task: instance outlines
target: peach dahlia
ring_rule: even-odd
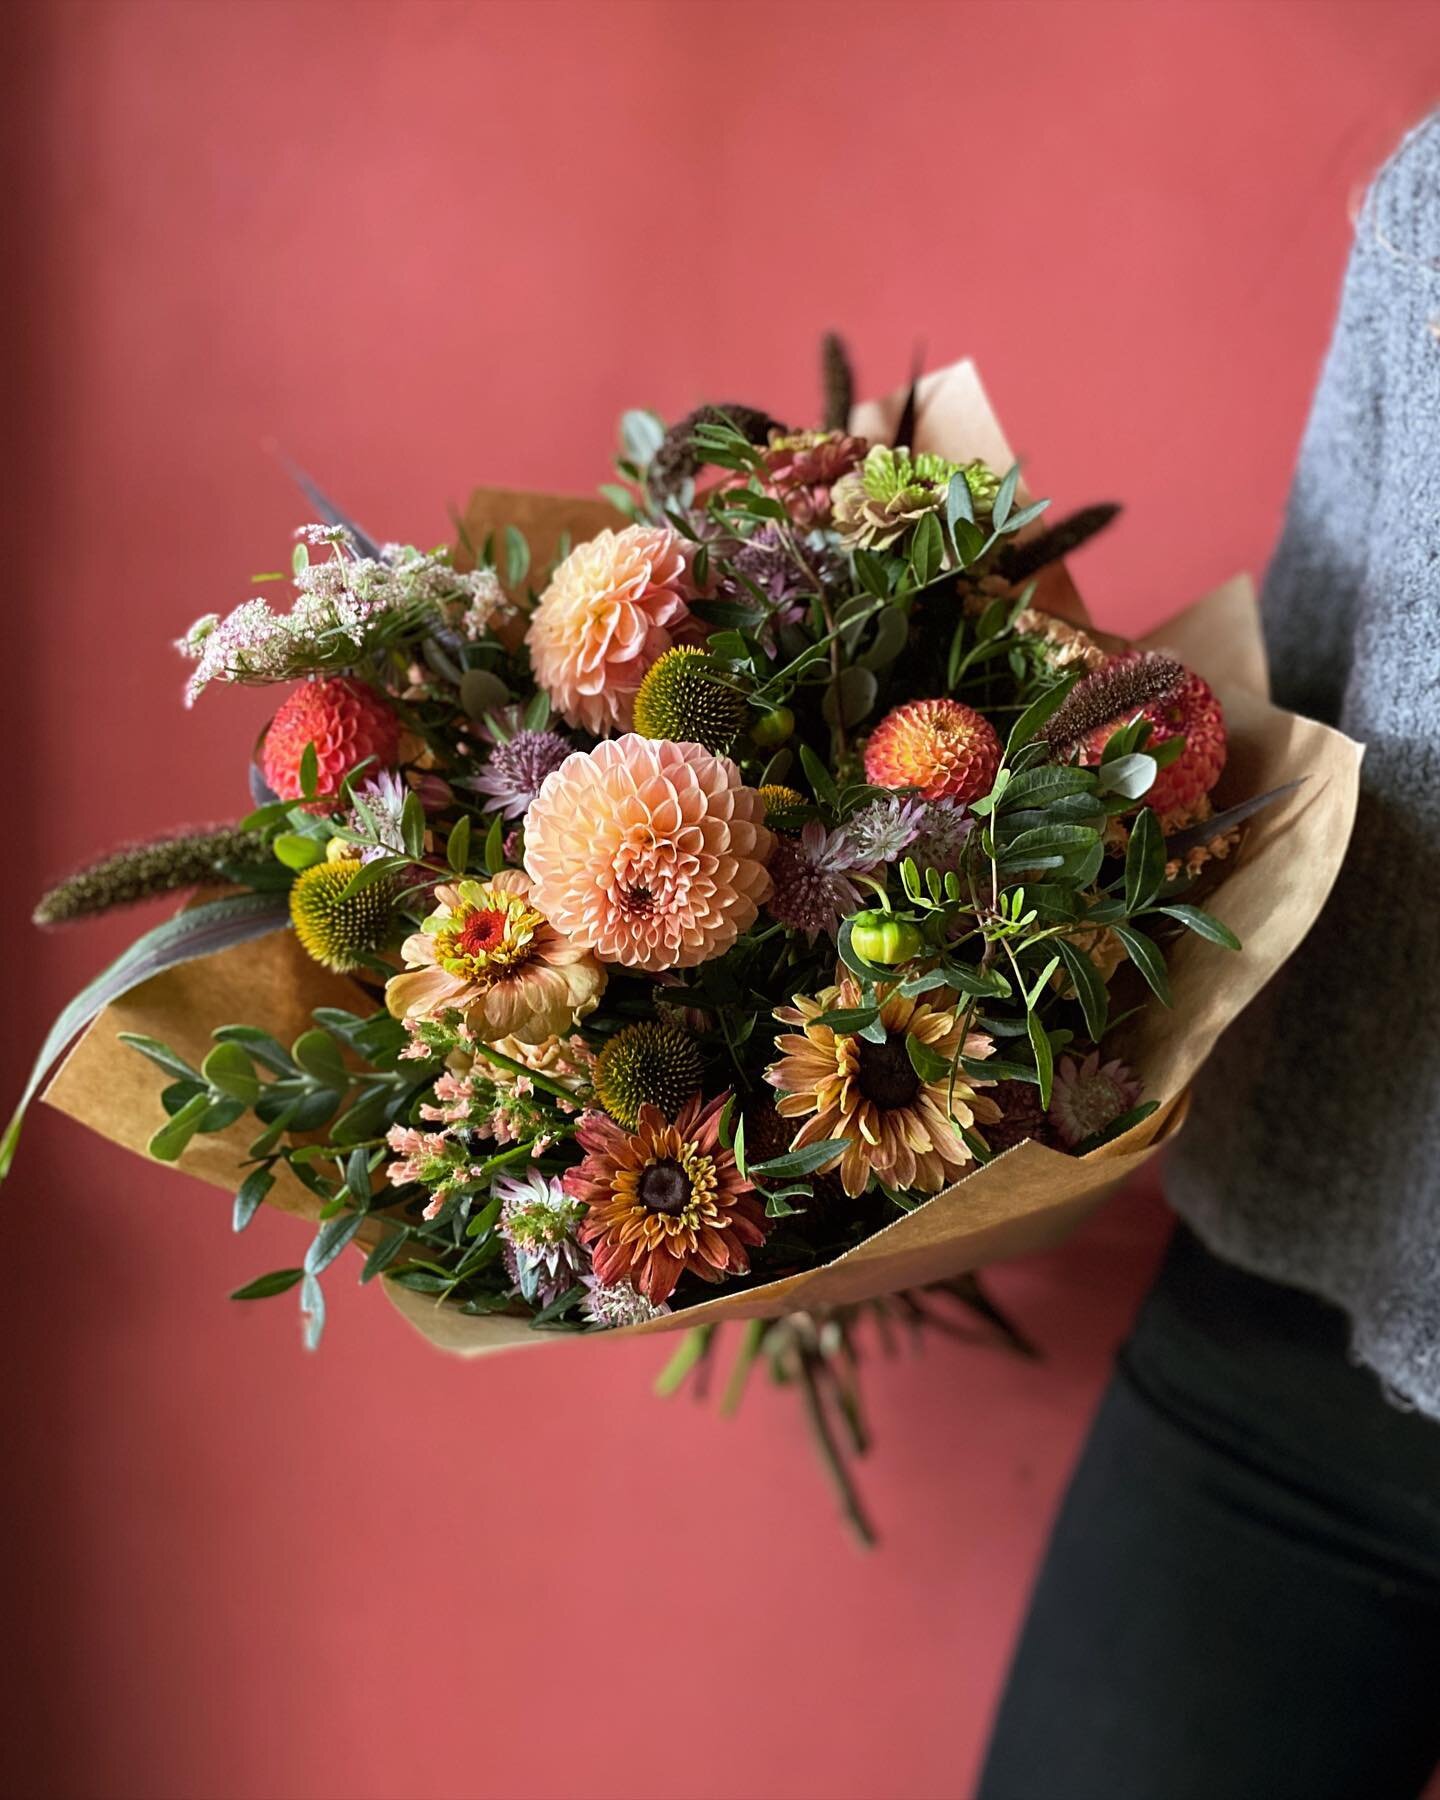
[[[652,973],[695,965],[725,952],[752,923],[771,886],[765,865],[773,846],[760,793],[743,785],[737,765],[694,744],[625,735],[572,755],[546,779],[525,820],[525,861],[534,903],[565,937],[604,959]]]
[[[694,631],[687,602],[692,592],[685,543],[673,527],[634,524],[617,531],[607,529],[574,549],[556,569],[531,618],[526,636],[536,680],[563,719],[596,735],[630,728],[635,696],[651,664],[679,641],[688,641]]]

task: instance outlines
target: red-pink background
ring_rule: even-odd
[[[817,331],[844,329],[868,390],[895,385],[920,337],[933,364],[973,352],[1040,492],[1127,501],[1127,520],[1076,569],[1104,623],[1138,628],[1268,553],[1342,270],[1351,197],[1390,139],[1440,88],[1434,8],[1422,3],[597,4],[119,3],[11,9],[7,48],[12,346],[20,407],[9,429],[7,1047],[17,1066],[60,1001],[123,943],[128,925],[31,937],[24,914],[40,880],[119,838],[238,812],[259,697],[215,692],[187,716],[169,640],[199,613],[238,602],[253,571],[281,566],[303,508],[263,446],[279,443],[379,533],[428,543],[446,536],[446,505],[477,481],[580,489],[603,477],[619,410],[749,398],[797,418],[812,408]],[[223,1197],[38,1115],[5,1201],[8,1722],[0,1753],[16,1796],[288,1796],[966,1796],[1046,1521],[1165,1225],[1151,1192],[1116,1203],[1062,1254],[1003,1271],[995,1285],[1046,1348],[1043,1368],[946,1343],[869,1375],[879,1446],[866,1487],[886,1544],[863,1559],[836,1526],[786,1396],[757,1387],[738,1422],[648,1397],[656,1346],[538,1350],[475,1366],[441,1359],[337,1266],[325,1349],[303,1354],[291,1300],[232,1307],[226,1290],[298,1256],[302,1228],[270,1216],[234,1240]]]

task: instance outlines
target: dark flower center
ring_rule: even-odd
[[[906,1033],[890,1033],[883,1043],[876,1044],[862,1037],[858,1041],[858,1085],[863,1095],[882,1110],[901,1109],[911,1104],[920,1090],[921,1083],[911,1063],[906,1046]]]
[[[676,1215],[683,1210],[690,1196],[692,1186],[690,1178],[679,1162],[671,1158],[664,1158],[648,1165],[641,1176],[638,1185],[638,1198],[649,1211]]]
[[[649,888],[639,884],[629,884],[623,889],[620,897],[622,909],[632,915],[647,915],[652,909],[654,902],[653,894]]]

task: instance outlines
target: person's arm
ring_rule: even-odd
[[[1440,346],[1426,307],[1425,257],[1440,254],[1440,237],[1427,232],[1440,214],[1440,119],[1438,112],[1410,134],[1375,180],[1358,223],[1339,319],[1307,427],[1283,532],[1263,590],[1263,617],[1277,703],[1333,723],[1343,702],[1363,593],[1372,578],[1378,513],[1394,519],[1396,495],[1389,491],[1380,505],[1380,485],[1402,479],[1407,457],[1433,455],[1440,424]],[[1416,398],[1428,405],[1429,436],[1412,437]],[[1397,260],[1423,278],[1396,283]]]

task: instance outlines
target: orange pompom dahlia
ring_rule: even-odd
[[[728,1095],[705,1103],[698,1094],[688,1102],[671,1125],[653,1105],[642,1106],[635,1131],[628,1132],[604,1114],[588,1114],[577,1127],[577,1139],[587,1155],[563,1177],[566,1191],[589,1207],[578,1231],[579,1239],[591,1248],[595,1275],[606,1287],[627,1280],[653,1305],[667,1300],[687,1270],[710,1283],[749,1272],[748,1250],[765,1242],[766,1229],[762,1207],[751,1183],[739,1173],[732,1153],[720,1144],[719,1123]]]
[[[865,776],[871,784],[894,789],[914,788],[927,800],[952,799],[963,803],[989,794],[1003,754],[1000,742],[989,722],[974,709],[951,698],[935,698],[907,703],[892,710],[871,735],[865,751]]]
[[[395,713],[373,687],[351,676],[338,676],[307,682],[296,688],[281,705],[265,734],[261,754],[261,772],[267,784],[281,800],[296,800],[302,797],[301,764],[307,745],[314,743],[317,760],[316,792],[324,797],[336,794],[349,771],[372,757],[380,769],[395,767],[399,754],[400,727]]]
[[[566,722],[599,735],[610,730],[631,728],[634,698],[648,669],[665,651],[693,636],[693,625],[687,602],[692,593],[686,545],[673,527],[635,524],[618,531],[606,530],[574,549],[557,567],[531,618],[527,638],[536,680]]]
[[[572,755],[546,778],[525,822],[525,866],[533,881],[532,900],[566,937],[603,958],[651,973],[692,966],[722,953],[752,924],[771,884],[765,865],[775,841],[763,823],[764,803],[758,791],[743,786],[737,765],[694,744],[625,735]]]

